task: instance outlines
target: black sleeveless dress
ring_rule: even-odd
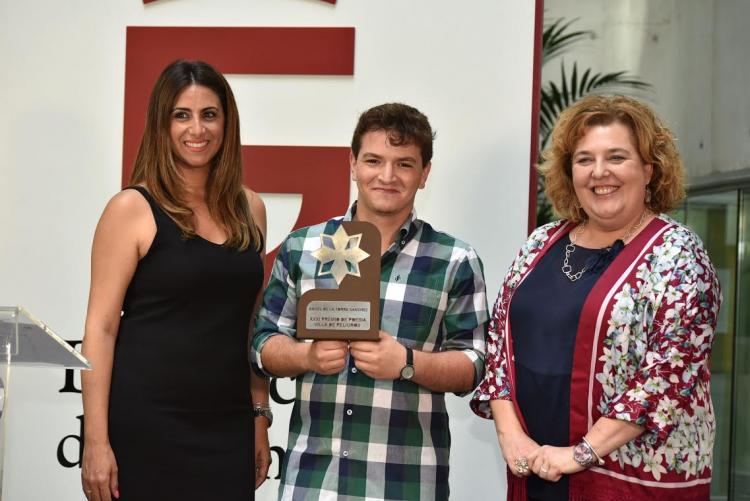
[[[149,251],[139,262],[126,294],[114,355],[109,406],[109,437],[119,467],[120,501],[211,500],[234,501],[254,499],[254,434],[250,388],[250,367],[248,359],[248,332],[254,300],[263,282],[263,265],[259,255],[252,247],[242,252],[213,243],[199,237],[184,240],[179,229],[143,187],[134,187],[149,201],[158,229]]]

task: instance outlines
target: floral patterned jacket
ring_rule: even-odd
[[[585,301],[578,327],[571,380],[570,411],[570,445],[577,443],[601,416],[637,423],[645,428],[645,433],[606,456],[604,464],[570,476],[569,498],[573,500],[688,500],[709,498],[715,423],[710,394],[710,354],[721,298],[717,277],[700,239],[690,230],[663,214],[652,220],[622,251],[601,276]],[[489,329],[485,376],[472,398],[471,407],[481,417],[491,419],[490,399],[514,400],[513,337],[524,333],[513,333],[508,319],[509,306],[515,290],[551,246],[574,226],[571,222],[558,221],[536,229],[522,248],[506,276],[494,308]],[[517,499],[525,489],[514,476],[509,475],[509,499]]]

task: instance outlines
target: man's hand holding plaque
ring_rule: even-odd
[[[307,354],[308,364],[311,371],[323,375],[329,375],[336,374],[342,371],[346,365],[347,356],[349,349],[348,342],[341,340],[319,340],[310,344],[310,348]]]
[[[334,289],[314,289],[303,294],[299,299],[297,337],[301,339],[356,340],[379,340],[380,272],[380,233],[373,224],[357,221],[344,221],[333,235],[321,234],[321,247],[311,254],[319,261],[317,277],[331,276],[338,287]]]

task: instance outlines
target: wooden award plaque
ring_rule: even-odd
[[[380,280],[380,234],[376,227],[370,223],[357,221],[344,221],[333,235],[321,234],[321,248],[312,253],[319,261],[317,276],[333,276],[338,286],[334,289],[316,289],[305,292],[300,298],[297,308],[297,338],[303,339],[370,340],[377,340],[379,336]]]

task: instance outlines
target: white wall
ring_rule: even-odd
[[[0,91],[0,304],[22,304],[67,339],[81,339],[88,291],[90,244],[95,224],[107,200],[119,190],[121,173],[125,43],[125,26],[352,26],[356,28],[354,77],[229,76],[240,106],[245,144],[347,145],[358,114],[373,105],[392,100],[407,102],[426,112],[438,134],[429,186],[417,199],[419,216],[475,245],[485,264],[490,301],[494,300],[501,278],[526,233],[533,38],[533,3],[508,0],[476,0],[470,3],[442,0],[379,1],[341,0],[334,6],[315,0],[164,0],[145,6],[138,0],[37,0],[20,2],[0,1]],[[55,453],[62,437],[79,433],[80,395],[60,392],[64,382],[63,370],[16,370],[7,433],[4,500],[81,499],[78,468],[62,468]],[[454,499],[498,498],[505,489],[504,469],[491,423],[472,416],[465,400],[449,397],[453,437],[451,484]],[[279,240],[289,222],[283,200],[269,199],[270,221]],[[272,430],[272,443],[284,446],[289,406],[276,406],[277,421]],[[257,499],[273,499],[277,482],[266,482]],[[74,441],[68,440],[65,454],[71,460],[78,454]],[[292,394],[288,380],[283,393]]]
[[[630,0],[615,1],[586,0],[545,0],[545,18],[580,18],[572,27],[576,29],[592,29],[598,37],[577,46],[564,56],[568,65],[577,60],[579,67],[590,67],[603,72],[626,70],[653,85],[652,89],[634,94],[652,104],[659,115],[667,121],[678,140],[678,144],[691,180],[713,174],[750,168],[750,100],[747,89],[750,78],[750,31],[746,27],[750,14],[750,3],[745,0]],[[559,60],[545,66],[542,82],[559,77]]]
[[[750,4],[745,0],[722,0],[715,2],[714,20],[714,51],[712,55],[713,103],[712,117],[713,129],[712,139],[714,166],[715,171],[725,172],[741,169],[750,169],[750,94],[747,89],[750,78],[750,54],[747,49],[750,45],[750,32],[747,28],[747,24],[750,19]]]

